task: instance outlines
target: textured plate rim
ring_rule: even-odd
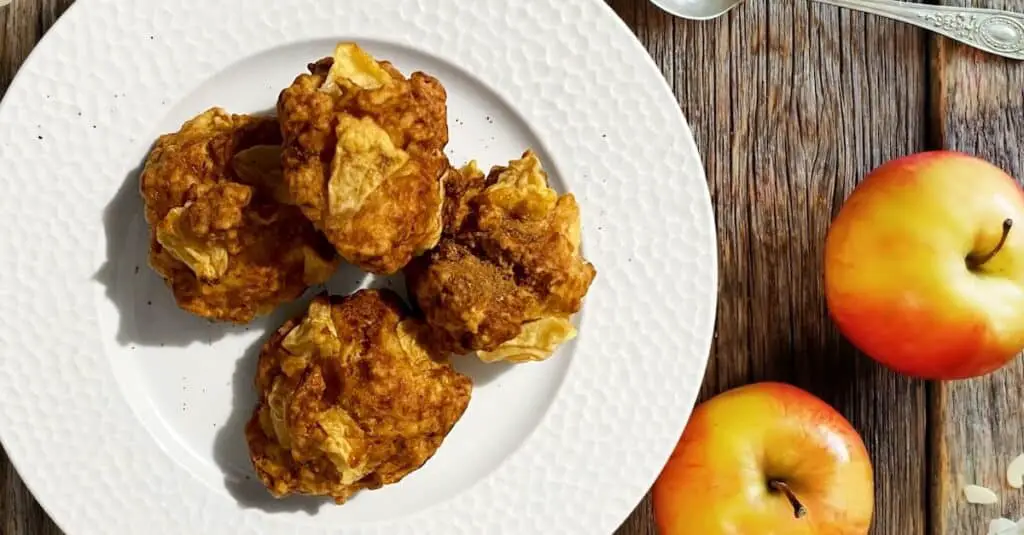
[[[41,341],[31,334],[47,334],[46,327],[95,324],[92,290],[84,288],[86,269],[68,264],[91,255],[67,245],[95,242],[100,221],[89,221],[121,185],[118,181],[83,193],[78,205],[55,211],[53,185],[25,177],[77,177],[85,163],[118,175],[118,147],[137,145],[130,132],[145,131],[148,120],[133,112],[156,108],[156,97],[129,93],[108,114],[102,95],[149,74],[170,80],[166,71],[185,73],[163,88],[172,98],[245,53],[294,41],[295,13],[314,8],[315,0],[284,0],[228,23],[240,42],[215,44],[229,59],[175,55],[167,42],[197,29],[192,21],[221,20],[239,0],[214,3],[191,0],[177,3],[182,15],[162,11],[156,3],[78,0],[51,29],[23,65],[0,106],[0,159],[16,178],[4,180],[13,192],[0,201],[0,208],[23,223],[0,239],[6,278],[1,310],[37,328],[35,332],[7,323],[0,330],[5,349],[1,356],[0,388],[21,394],[0,409],[0,438],[20,475],[52,518],[67,532],[129,532],[165,519],[170,532],[232,526],[240,531],[266,533],[285,528],[273,519],[241,511],[230,520],[210,511],[224,508],[223,497],[204,495],[174,515],[159,514],[159,503],[180,501],[181,492],[200,492],[200,485],[161,453],[121,399],[110,372],[99,366],[107,360],[82,358],[81,339],[72,331]],[[665,136],[642,148],[631,134],[612,137],[629,149],[650,151],[633,157],[655,165],[639,179],[670,180],[656,171],[673,171],[684,180],[676,197],[655,195],[649,184],[638,184],[639,194],[662,209],[688,210],[689,214],[663,213],[695,235],[690,242],[664,234],[658,245],[679,245],[699,258],[681,275],[654,265],[669,286],[647,290],[652,295],[690,301],[667,306],[668,318],[651,318],[658,342],[685,355],[685,361],[649,355],[646,383],[652,388],[645,400],[672,422],[645,421],[655,429],[640,435],[653,437],[611,489],[582,488],[606,478],[602,467],[580,466],[570,479],[551,463],[523,457],[522,448],[493,476],[473,490],[469,502],[484,500],[484,506],[471,510],[448,503],[393,523],[358,526],[351,533],[383,533],[413,525],[426,529],[522,533],[529,526],[565,532],[612,531],[631,513],[666,460],[694,405],[708,360],[717,303],[717,247],[710,196],[697,147],[673,93],[652,58],[610,7],[600,0],[525,1],[509,6],[500,0],[444,5],[451,17],[475,17],[488,24],[503,24],[506,40],[519,37],[536,52],[563,52],[581,44],[602,47],[604,66],[621,58],[623,71],[611,86],[600,85],[601,65],[590,64],[601,52],[580,56],[575,63],[555,58],[549,68],[574,76],[556,106],[523,102],[528,95],[502,95],[525,108],[530,124],[540,125],[545,140],[565,137],[586,141],[581,147],[595,147],[599,133],[565,125],[551,131],[574,99],[588,102],[594,95],[572,93],[583,88],[614,99],[613,87],[641,91],[651,107],[628,95],[617,104],[638,106],[653,131]],[[374,6],[347,6],[351,26],[319,21],[301,40],[373,32],[385,15],[403,31],[388,38],[409,45],[423,37],[443,39],[438,10],[422,1],[402,0]],[[117,480],[95,481],[98,460],[118,460],[121,475],[152,471],[161,487],[136,498],[144,502],[130,513],[113,495]],[[557,139],[549,147],[580,173],[607,165],[618,170],[641,170],[620,145],[591,163],[567,143]],[[501,512],[486,506],[486,496],[511,488],[534,488],[538,484],[559,503],[540,507],[530,519],[517,518],[518,505],[537,507],[530,497],[504,499]],[[432,54],[472,63],[501,82],[493,57],[474,57],[448,40],[423,46]],[[556,443],[555,424],[581,412],[564,404],[552,407],[531,443]],[[615,370],[574,363],[562,391],[601,385],[591,374]],[[124,67],[164,52],[170,62],[126,74]],[[608,241],[589,225],[583,239],[601,251]],[[588,445],[602,454],[633,451],[633,445]],[[591,301],[607,302],[604,293],[588,300],[588,324],[600,315]],[[612,282],[628,281],[614,266],[604,266],[604,276]],[[673,334],[672,320],[690,321],[686,335]],[[54,436],[83,436],[81,444],[45,440]],[[124,23],[115,35],[97,33],[110,22]],[[90,407],[66,407],[77,395],[87,399]],[[57,235],[66,242],[52,249],[41,246]],[[587,116],[598,124],[618,127],[606,117]],[[46,290],[65,299],[39,302]],[[534,468],[516,476],[508,474],[512,466]],[[447,524],[441,517],[453,512],[466,514]],[[515,72],[540,85],[536,72]],[[538,26],[545,41],[528,41]],[[583,199],[584,220],[596,218]],[[586,33],[568,21],[587,21]],[[46,412],[52,406],[66,406],[65,413]],[[49,141],[37,144],[34,128]],[[470,30],[469,39],[482,39],[479,30]],[[558,514],[577,505],[575,515]],[[508,42],[494,48],[508,54]],[[84,122],[68,119],[76,110]],[[67,277],[51,289],[53,277]],[[88,258],[84,267],[94,268],[94,258]],[[548,470],[547,481],[535,468]],[[341,12],[337,2],[325,8]]]

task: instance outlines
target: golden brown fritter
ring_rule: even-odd
[[[449,167],[443,150],[448,141],[446,91],[438,80],[419,71],[406,78],[387,61],[379,62],[353,43],[341,43],[333,56],[309,66],[310,74],[302,74],[279,96],[278,107],[284,137],[283,170],[290,197],[329,239],[343,258],[364,270],[379,274],[394,274],[413,258],[436,245],[441,232],[442,180]]]
[[[148,156],[139,184],[145,207],[145,217],[151,228],[150,266],[169,284],[180,308],[210,320],[245,323],[302,294],[310,286],[328,280],[340,261],[326,240],[302,214],[298,208],[275,201],[275,172],[273,162],[257,165],[263,153],[281,144],[279,125],[275,119],[230,114],[216,107],[186,122],[179,131],[161,136]]]
[[[445,350],[460,354],[474,352],[485,361],[525,362],[548,359],[557,347],[577,334],[569,318],[579,310],[597,271],[580,254],[580,213],[573,194],[559,195],[548,186],[547,176],[534,152],[528,150],[521,159],[493,169],[486,179],[470,164],[448,182],[445,237],[437,248],[412,262],[406,271],[409,290],[433,330],[432,339]]]
[[[430,351],[424,343],[425,327],[419,320],[410,318],[404,304],[389,290],[362,290],[348,297],[317,296],[304,316],[287,321],[264,346],[259,359],[256,383],[261,399],[245,431],[256,474],[274,497],[283,497],[294,494],[331,496],[339,505],[361,489],[374,489],[399,481],[431,458],[468,406],[472,387],[470,379],[453,370],[445,356]]]
[[[443,181],[445,196],[443,206],[443,236],[451,236],[459,230],[471,211],[470,202],[486,188],[487,182],[485,175],[477,166],[476,161],[472,161],[460,169],[449,169]]]

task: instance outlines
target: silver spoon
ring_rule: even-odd
[[[813,0],[820,3],[852,9],[897,20],[927,29],[993,54],[1024,61],[1024,14],[994,9],[926,5],[893,0]],[[741,4],[746,0],[652,0],[655,5],[670,13],[683,18],[698,20],[708,20],[723,15]]]

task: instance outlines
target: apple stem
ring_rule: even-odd
[[[981,257],[971,256],[968,257],[968,262],[972,268],[976,269],[979,268],[990,260],[1002,249],[1005,244],[1013,224],[1013,220],[1008,218],[1003,221],[1001,238],[993,250]]]
[[[769,487],[774,491],[783,493],[789,501],[794,510],[794,516],[798,519],[804,517],[807,513],[807,509],[798,499],[793,491],[785,482],[777,480],[771,480],[769,483]]]

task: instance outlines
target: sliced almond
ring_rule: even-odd
[[[1007,535],[1016,533],[1017,528],[1017,524],[1011,520],[1006,518],[997,518],[990,521],[987,535]]]
[[[1011,461],[1011,462],[1008,466],[1006,476],[1011,487],[1018,489],[1024,487],[1024,454],[1022,454]]]
[[[963,490],[966,498],[969,503],[976,504],[993,504],[998,502],[998,496],[991,490],[985,487],[977,485],[967,485]]]

